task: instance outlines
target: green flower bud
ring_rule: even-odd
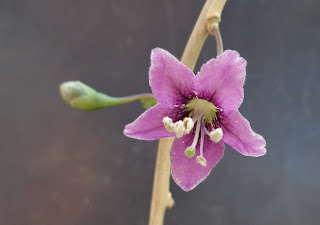
[[[144,107],[149,108],[156,104],[158,102],[154,98],[152,94],[142,94],[134,95],[126,97],[112,97],[96,91],[92,88],[85,84],[79,81],[69,81],[60,85],[60,93],[64,101],[72,107],[82,110],[95,110],[104,108],[110,106],[128,103],[134,101],[141,100]]]
[[[94,110],[103,108],[107,106],[108,99],[109,97],[112,102],[113,98],[99,93],[90,87],[83,83],[79,81],[69,81],[60,85],[60,93],[64,101],[72,107],[75,108],[82,110]]]

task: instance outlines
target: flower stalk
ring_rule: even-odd
[[[221,34],[219,28],[220,27],[215,27],[213,33],[214,31],[214,35],[216,40],[217,46],[216,44],[217,48],[217,56],[222,54],[224,50],[223,49],[223,44]]]
[[[153,187],[151,204],[149,221],[149,225],[163,225],[165,211],[170,205],[172,208],[173,202],[169,189],[170,173],[170,151],[174,138],[170,137],[171,138],[160,139],[158,147],[158,152],[156,162],[155,173]],[[205,41],[211,29],[210,24],[214,25],[213,27],[220,22],[221,13],[226,2],[226,0],[207,0],[200,14],[185,48],[181,60],[181,62],[192,70],[193,70],[195,66]],[[219,51],[223,51],[222,44],[222,40],[219,44],[217,40],[217,49],[219,48]]]

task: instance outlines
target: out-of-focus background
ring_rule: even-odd
[[[160,1],[152,0],[68,0],[27,0],[1,0],[0,5],[0,176],[0,225],[100,225],[147,224],[151,194],[157,141],[148,142],[129,139],[122,134],[124,126],[144,111],[138,102],[93,112],[84,112],[69,108],[60,98],[58,88],[60,83],[69,80],[80,80],[98,90],[114,96],[121,96],[150,91],[148,84],[148,73],[150,52],[153,47],[163,47],[180,58],[197,17],[205,1],[167,0]],[[248,61],[245,100],[239,111],[249,119],[254,130],[264,136],[267,141],[267,155],[260,158],[245,157],[228,147],[222,160],[207,179],[193,191],[185,193],[172,181],[171,188],[177,206],[167,212],[165,224],[262,225],[319,225],[320,181],[319,177],[320,95],[320,12],[320,2],[316,0],[299,1],[247,0],[240,1],[229,0],[223,12],[221,30],[225,48],[237,50]],[[214,37],[209,37],[200,56],[196,71],[200,65],[216,55]]]

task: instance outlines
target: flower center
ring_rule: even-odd
[[[163,118],[163,123],[168,132],[175,133],[177,138],[180,138],[184,135],[188,134],[195,128],[192,145],[185,149],[185,155],[190,158],[194,157],[196,152],[196,147],[200,139],[199,148],[199,154],[196,158],[197,163],[203,166],[206,166],[206,160],[204,157],[204,147],[205,135],[208,135],[213,142],[217,143],[222,139],[223,133],[221,128],[219,128],[219,119],[221,115],[222,110],[217,107],[212,103],[203,99],[193,98],[184,107],[184,111],[188,117],[186,117],[182,120],[179,120],[174,123],[171,118],[167,117]],[[209,129],[208,131],[207,126]]]
[[[185,109],[188,113],[189,111],[189,117],[198,118],[206,124],[211,124],[211,126],[216,119],[217,121],[217,116],[218,108],[212,103],[203,99],[193,98],[194,99],[190,100],[188,104],[186,104]]]

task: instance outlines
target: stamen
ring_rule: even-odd
[[[223,132],[221,128],[217,128],[210,132],[210,139],[216,143],[220,141],[221,140],[223,136]]]
[[[168,132],[173,133],[174,133],[174,123],[173,123],[171,118],[167,117],[164,117],[162,121],[164,125],[164,126]]]
[[[209,137],[210,135],[210,133],[207,129],[203,124],[204,123],[201,123],[201,127],[202,131],[206,131],[205,132]]]
[[[198,163],[203,166],[205,167],[206,165],[206,160],[203,156],[203,152],[204,138],[205,133],[204,133],[202,129],[201,133],[200,144],[200,156],[197,157],[197,163]]]
[[[204,132],[201,131],[200,146],[200,156],[204,157],[203,156],[203,152],[204,138]]]
[[[185,130],[185,134],[189,134],[191,130],[192,130],[194,126],[194,122],[192,118],[188,117],[186,117],[183,122],[184,122]]]
[[[216,143],[220,141],[221,140],[223,136],[223,132],[221,128],[214,129],[213,127],[213,131],[209,132],[203,124],[202,123],[201,127],[204,132],[210,137],[210,139]]]
[[[183,135],[185,131],[185,129],[183,121],[179,120],[181,121],[177,121],[174,125],[174,131],[176,135],[177,138],[181,138]]]
[[[167,117],[164,117],[162,121],[163,121],[164,126],[168,132],[173,133],[175,133],[177,138],[181,138],[184,134],[189,134],[191,130],[192,130],[194,126],[194,122],[192,118],[188,117],[184,118],[184,121],[180,120],[174,123],[173,123],[171,118]]]
[[[196,159],[197,163],[203,166],[204,168],[206,165],[206,159],[204,157],[200,156],[199,155]]]

